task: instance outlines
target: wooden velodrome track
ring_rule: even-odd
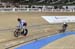
[[[11,13],[7,12],[8,13],[4,12],[6,13],[2,12],[4,13],[0,13],[0,49],[4,49],[8,47],[9,48],[11,48],[20,44],[22,44],[33,40],[34,39],[35,39],[46,36],[51,35],[58,33],[57,31],[60,29],[62,24],[59,25],[55,24],[57,25],[52,25],[47,22],[43,19],[42,20],[41,16],[49,16],[53,15],[54,16],[58,15],[61,16],[66,15],[67,17],[67,15],[71,16],[69,15],[74,16],[75,14],[75,13],[67,13],[69,12],[65,13],[59,13],[61,12],[57,13],[44,12],[40,13],[42,12],[9,12]],[[28,25],[29,32],[27,37],[20,37],[16,38],[13,36],[13,32],[16,25],[17,27],[17,18],[19,17],[27,21]],[[75,29],[75,24],[69,24],[68,30],[69,29]]]

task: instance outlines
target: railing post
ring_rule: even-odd
[[[12,8],[12,11],[15,12],[15,8]]]

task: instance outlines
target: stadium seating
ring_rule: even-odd
[[[21,7],[25,5],[29,5],[30,8],[32,5],[50,5],[50,6],[53,5],[53,6],[59,6],[60,5],[61,6],[61,5],[74,5],[75,4],[75,1],[74,0],[2,0],[0,1],[0,7],[10,7],[13,6],[13,7],[18,7],[21,6]],[[2,4],[5,3],[5,5]],[[23,5],[21,6],[21,5]],[[28,7],[28,6],[27,6]]]

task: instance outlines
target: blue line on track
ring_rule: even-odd
[[[75,34],[75,32],[66,32],[64,33],[58,34],[48,37],[35,41],[25,45],[23,45],[19,47],[15,48],[16,49],[39,49],[48,44],[49,43],[50,43],[57,40],[69,35]]]

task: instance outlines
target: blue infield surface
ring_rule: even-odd
[[[58,34],[48,37],[40,39],[41,40],[34,41],[30,43],[25,45],[21,45],[20,47],[14,48],[17,49],[40,49],[41,48],[49,43],[50,43],[59,39],[65,37],[69,35],[75,34],[75,32],[66,32],[64,33]]]

